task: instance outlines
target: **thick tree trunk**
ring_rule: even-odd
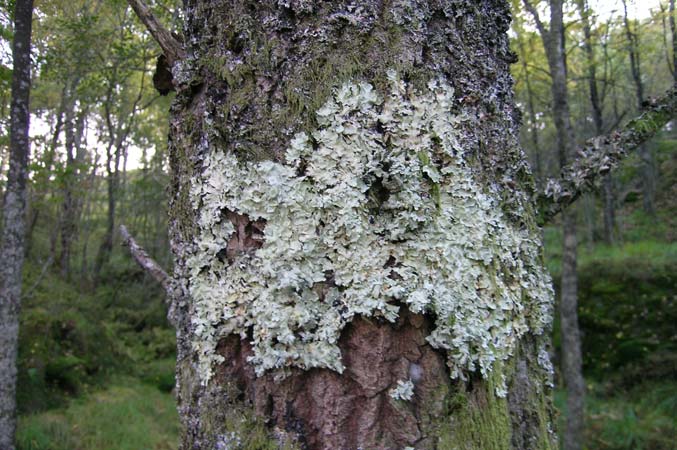
[[[0,237],[0,449],[14,450],[14,439],[16,427],[16,360],[18,345],[19,316],[21,293],[21,275],[24,257],[26,184],[29,149],[29,132],[30,54],[33,1],[29,0],[17,0],[15,4],[14,19],[12,97],[10,117],[10,161],[4,206],[2,212],[2,233]]]
[[[551,369],[547,348],[552,305],[550,282],[543,267],[533,204],[533,180],[517,140],[518,122],[508,65],[514,61],[506,34],[510,20],[507,2],[425,1],[209,1],[186,0],[186,59],[173,66],[177,97],[172,109],[170,156],[172,169],[171,240],[176,261],[171,314],[177,325],[178,349],[177,375],[183,449],[278,448],[339,449],[508,449],[554,448],[550,403]]]

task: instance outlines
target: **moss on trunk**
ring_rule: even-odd
[[[532,205],[532,178],[516,137],[517,118],[508,66],[514,59],[507,46],[507,3],[425,2],[186,1],[187,59],[173,67],[178,96],[173,108],[170,144],[173,175],[172,239],[180,288],[174,303],[178,318],[178,396],[184,429],[183,448],[528,448],[548,448],[551,444],[548,379],[551,375],[546,349],[552,295],[543,271]],[[440,248],[452,249],[455,256],[446,263],[433,260]]]

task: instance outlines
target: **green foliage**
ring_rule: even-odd
[[[677,331],[673,325],[677,320],[677,297],[674,288],[677,284],[677,244],[652,241],[638,241],[615,247],[599,245],[591,252],[581,252],[579,259],[579,320],[583,337],[584,359],[584,369],[589,376],[628,386],[647,378],[659,378],[667,376],[677,376]],[[554,273],[554,282],[559,285],[558,269],[559,263],[556,259],[549,264]],[[555,344],[559,342],[556,327]]]
[[[168,450],[177,448],[178,438],[178,418],[173,396],[129,378],[115,380],[109,388],[73,402],[66,408],[20,417],[17,436],[17,450],[74,450],[78,449],[153,450]]]
[[[36,280],[41,270],[29,261],[25,270],[25,291],[30,294],[24,301],[20,327],[18,403],[22,414],[61,406],[66,399],[85,393],[90,385],[100,386],[112,373],[119,372],[138,375],[144,380],[168,392],[174,386],[173,365],[175,353],[174,335],[165,318],[166,311],[159,288],[148,285],[137,267],[130,261],[120,262],[107,274],[106,283],[93,291],[79,288],[73,283],[67,283],[54,273],[47,272],[42,280]]]
[[[674,288],[677,284],[677,244],[636,243],[620,249],[602,249],[594,259],[583,259],[579,273],[580,298],[579,303],[580,324],[584,334],[583,344],[586,351],[584,365],[589,374],[608,379],[610,370],[626,383],[634,383],[642,379],[677,375],[677,330],[674,325],[677,320],[677,297]]]

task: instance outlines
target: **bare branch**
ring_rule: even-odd
[[[185,58],[185,53],[181,44],[178,40],[173,37],[171,33],[162,26],[153,15],[147,5],[140,0],[128,0],[128,3],[159,45],[167,59],[170,67],[177,61]]]
[[[540,16],[535,6],[528,0],[522,0],[526,10],[530,13],[535,22],[537,29],[542,37],[546,37],[548,35],[548,31],[545,27],[540,18]]]
[[[605,135],[596,137],[586,141],[585,145],[577,151],[578,158],[569,165],[563,169],[560,178],[556,180],[549,180],[544,192],[539,193],[537,201],[540,211],[539,223],[543,225],[576,200],[580,195],[593,187],[596,180],[617,166],[626,155],[654,136],[657,132],[677,114],[677,83],[661,97],[647,101],[644,112],[638,117],[632,120],[622,128]]]
[[[168,294],[173,288],[173,280],[162,268],[159,264],[152,259],[142,247],[138,245],[134,238],[130,235],[127,229],[124,225],[120,225],[119,230],[123,241],[123,245],[129,247],[131,255],[138,264],[158,282],[159,282]]]

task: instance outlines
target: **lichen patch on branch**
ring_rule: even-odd
[[[435,330],[426,338],[431,346],[446,351],[452,378],[461,378],[478,369],[486,378],[496,362],[509,358],[524,333],[541,334],[550,321],[553,297],[549,277],[542,266],[533,230],[519,229],[503,215],[497,194],[480,185],[458,142],[459,125],[467,119],[455,102],[451,86],[443,79],[432,80],[424,92],[416,91],[390,71],[390,91],[383,99],[369,83],[345,83],[317,112],[318,129],[311,134],[298,133],[287,149],[285,162],[244,162],[220,149],[212,149],[205,160],[202,175],[194,180],[191,193],[194,208],[200,211],[195,249],[188,262],[191,272],[189,288],[195,303],[193,345],[199,355],[202,381],[208,383],[213,365],[222,361],[216,350],[218,340],[234,332],[252,343],[254,353],[250,360],[259,375],[268,370],[326,368],[340,372],[344,369],[337,342],[344,327],[358,315],[394,322],[403,306],[415,313],[435,316]],[[246,237],[257,244],[233,246],[234,236]],[[251,231],[237,231],[237,223]]]

